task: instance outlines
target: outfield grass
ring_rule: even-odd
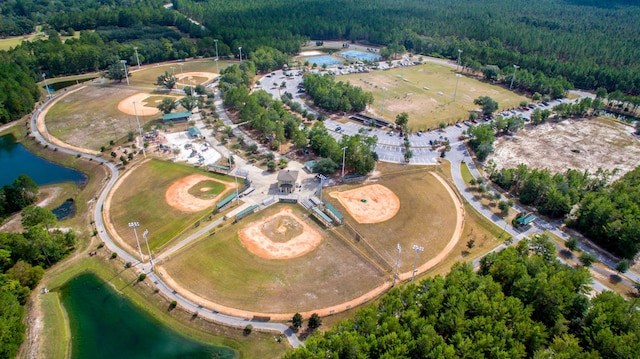
[[[149,244],[152,250],[158,250],[182,232],[188,229],[197,221],[211,212],[213,208],[194,213],[186,213],[178,210],[168,205],[165,200],[165,192],[171,184],[179,179],[194,173],[203,174],[207,176],[228,182],[232,182],[232,177],[215,174],[183,164],[179,164],[156,160],[150,160],[131,172],[113,195],[111,205],[111,210],[108,214],[118,234],[132,247],[137,247],[134,234],[128,226],[129,221],[138,221],[141,226],[139,232],[149,229]]]
[[[46,116],[47,128],[52,135],[67,143],[84,148],[99,150],[101,146],[108,146],[110,140],[117,141],[122,138],[126,138],[129,131],[136,133],[137,127],[136,116],[123,113],[117,107],[119,102],[140,92],[139,90],[122,87],[122,88],[88,86],[83,89],[68,95],[51,107]],[[140,112],[139,117],[142,126],[151,121],[160,117],[160,115],[144,116]]]
[[[384,176],[376,183],[386,187],[396,194],[400,201],[400,210],[394,217],[381,223],[373,224],[360,224],[355,221],[338,201],[328,194],[334,191],[345,191],[362,185],[347,185],[332,187],[325,190],[324,200],[330,203],[344,215],[349,223],[355,227],[370,245],[374,247],[387,263],[393,265],[397,259],[397,244],[402,247],[400,262],[400,272],[412,271],[416,253],[410,249],[415,245],[425,247],[425,251],[419,255],[418,266],[438,255],[444,248],[451,238],[455,229],[456,219],[455,204],[447,191],[435,177],[425,169],[425,172],[396,175],[388,178]],[[392,165],[386,164],[386,170],[392,172],[407,167],[400,165]]]
[[[39,30],[33,33],[25,35],[10,37],[0,39],[0,50],[9,50],[18,46],[24,41],[28,41],[29,42],[39,40],[45,40],[49,37],[42,31]],[[81,32],[75,32],[74,36],[60,36],[60,38],[63,42],[70,38],[79,38]]]
[[[207,299],[220,304],[241,309],[267,313],[290,313],[306,311],[338,304],[357,297],[383,283],[387,276],[380,273],[368,262],[360,257],[345,243],[328,232],[321,229],[314,221],[307,219],[308,213],[298,205],[275,204],[270,207],[219,231],[170,259],[162,265],[175,281],[185,288]],[[252,222],[277,213],[284,206],[289,207],[295,215],[323,234],[323,240],[316,249],[300,257],[291,259],[271,260],[259,257],[246,250],[238,238],[237,232]]]
[[[336,78],[340,81],[348,81],[353,85],[361,87],[365,90],[373,92],[374,102],[369,108],[373,114],[384,118],[390,122],[394,122],[396,115],[406,111],[409,115],[409,127],[413,130],[423,130],[429,128],[436,128],[441,121],[450,123],[469,118],[469,112],[479,107],[472,102],[480,96],[489,96],[498,102],[501,109],[516,107],[527,97],[518,95],[502,87],[478,80],[465,74],[457,81],[455,68],[431,63],[398,69],[345,75]],[[455,102],[453,98],[456,87],[456,81],[458,83]],[[384,97],[384,114],[382,114],[383,95]],[[383,94],[383,87],[387,89]]]
[[[156,82],[158,77],[166,72],[170,74],[175,73],[177,77],[181,71],[181,66],[178,64],[183,64],[182,69],[183,72],[204,72],[217,73],[216,64],[214,60],[210,59],[198,60],[176,63],[160,64],[156,66],[146,67],[138,71],[136,66],[130,66],[129,68],[131,72],[130,79],[131,86],[140,86],[152,88],[158,87],[154,83]],[[221,72],[225,68],[238,62],[219,61],[218,66]],[[182,87],[182,81],[179,81],[177,85],[178,89]],[[203,82],[205,78],[198,78]],[[185,85],[189,85],[186,79],[185,81]],[[195,88],[195,83],[191,85]]]

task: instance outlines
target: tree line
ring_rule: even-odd
[[[507,358],[590,358],[610,357],[631,358],[640,356],[640,313],[636,310],[637,300],[626,301],[616,293],[606,291],[590,299],[587,295],[591,279],[585,267],[572,268],[556,260],[555,246],[543,235],[486,256],[482,260],[477,274],[470,264],[456,264],[448,275],[425,279],[418,284],[403,285],[393,289],[376,302],[358,310],[353,318],[342,321],[323,333],[318,333],[307,340],[306,345],[286,354],[284,358],[466,358],[470,357]]]
[[[0,188],[0,222],[11,214],[15,213],[32,204],[37,200],[38,186],[29,176],[22,174],[15,179],[11,185],[5,185]]]

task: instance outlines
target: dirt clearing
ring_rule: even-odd
[[[619,173],[612,179],[617,179],[637,166],[640,155],[640,138],[633,135],[634,129],[630,126],[602,118],[569,120],[556,123],[550,123],[528,128],[519,132],[515,137],[508,136],[497,139],[495,146],[495,153],[488,158],[494,161],[498,168],[516,168],[521,162],[532,168],[547,168],[552,172],[563,172],[570,168],[582,171],[587,170],[594,174],[600,168],[611,170],[619,169]]]

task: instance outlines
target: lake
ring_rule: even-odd
[[[72,338],[72,358],[78,359],[147,358],[161,359],[178,358],[210,359],[215,358],[235,358],[235,352],[228,348],[209,345],[187,338],[160,323],[159,321],[137,307],[123,296],[118,293],[109,285],[93,273],[84,273],[67,282],[60,290],[62,302],[69,318]]]
[[[44,159],[33,154],[25,147],[22,144],[18,143],[13,135],[0,136],[0,186],[11,184],[20,174],[25,174],[32,178],[38,186],[64,182],[75,182],[82,187],[87,180],[87,176],[80,172]]]

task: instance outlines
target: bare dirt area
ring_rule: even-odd
[[[165,199],[168,205],[181,211],[192,213],[198,212],[213,206],[222,196],[226,191],[235,187],[234,183],[219,181],[213,178],[198,174],[194,174],[185,177],[175,182],[169,187],[165,193]],[[201,199],[189,193],[189,189],[203,181],[213,181],[221,183],[225,186],[226,189],[212,199]]]
[[[302,221],[293,214],[290,208],[283,208],[280,212],[258,221],[254,222],[250,225],[242,229],[239,233],[239,238],[247,250],[260,257],[268,259],[288,259],[301,256],[315,249],[322,242],[322,237],[320,233]]]
[[[601,118],[568,120],[557,123],[549,123],[525,129],[515,136],[499,138],[495,145],[495,153],[488,158],[495,162],[498,168],[513,168],[523,163],[532,168],[547,168],[553,172],[563,172],[570,168],[582,171],[587,170],[594,174],[599,168],[619,171],[613,179],[618,178],[637,166],[640,155],[640,138],[633,135],[634,128],[618,122]]]
[[[126,98],[119,102],[117,107],[119,111],[128,115],[136,115],[136,111],[139,116],[151,116],[160,113],[160,110],[156,107],[148,106],[146,100],[153,95],[146,93],[139,93],[132,96]]]
[[[335,191],[330,193],[330,196],[336,198],[347,210],[352,217],[358,222],[363,224],[368,223],[380,223],[394,217],[400,209],[400,200],[393,192],[386,187],[378,184],[375,184],[340,192]]]

